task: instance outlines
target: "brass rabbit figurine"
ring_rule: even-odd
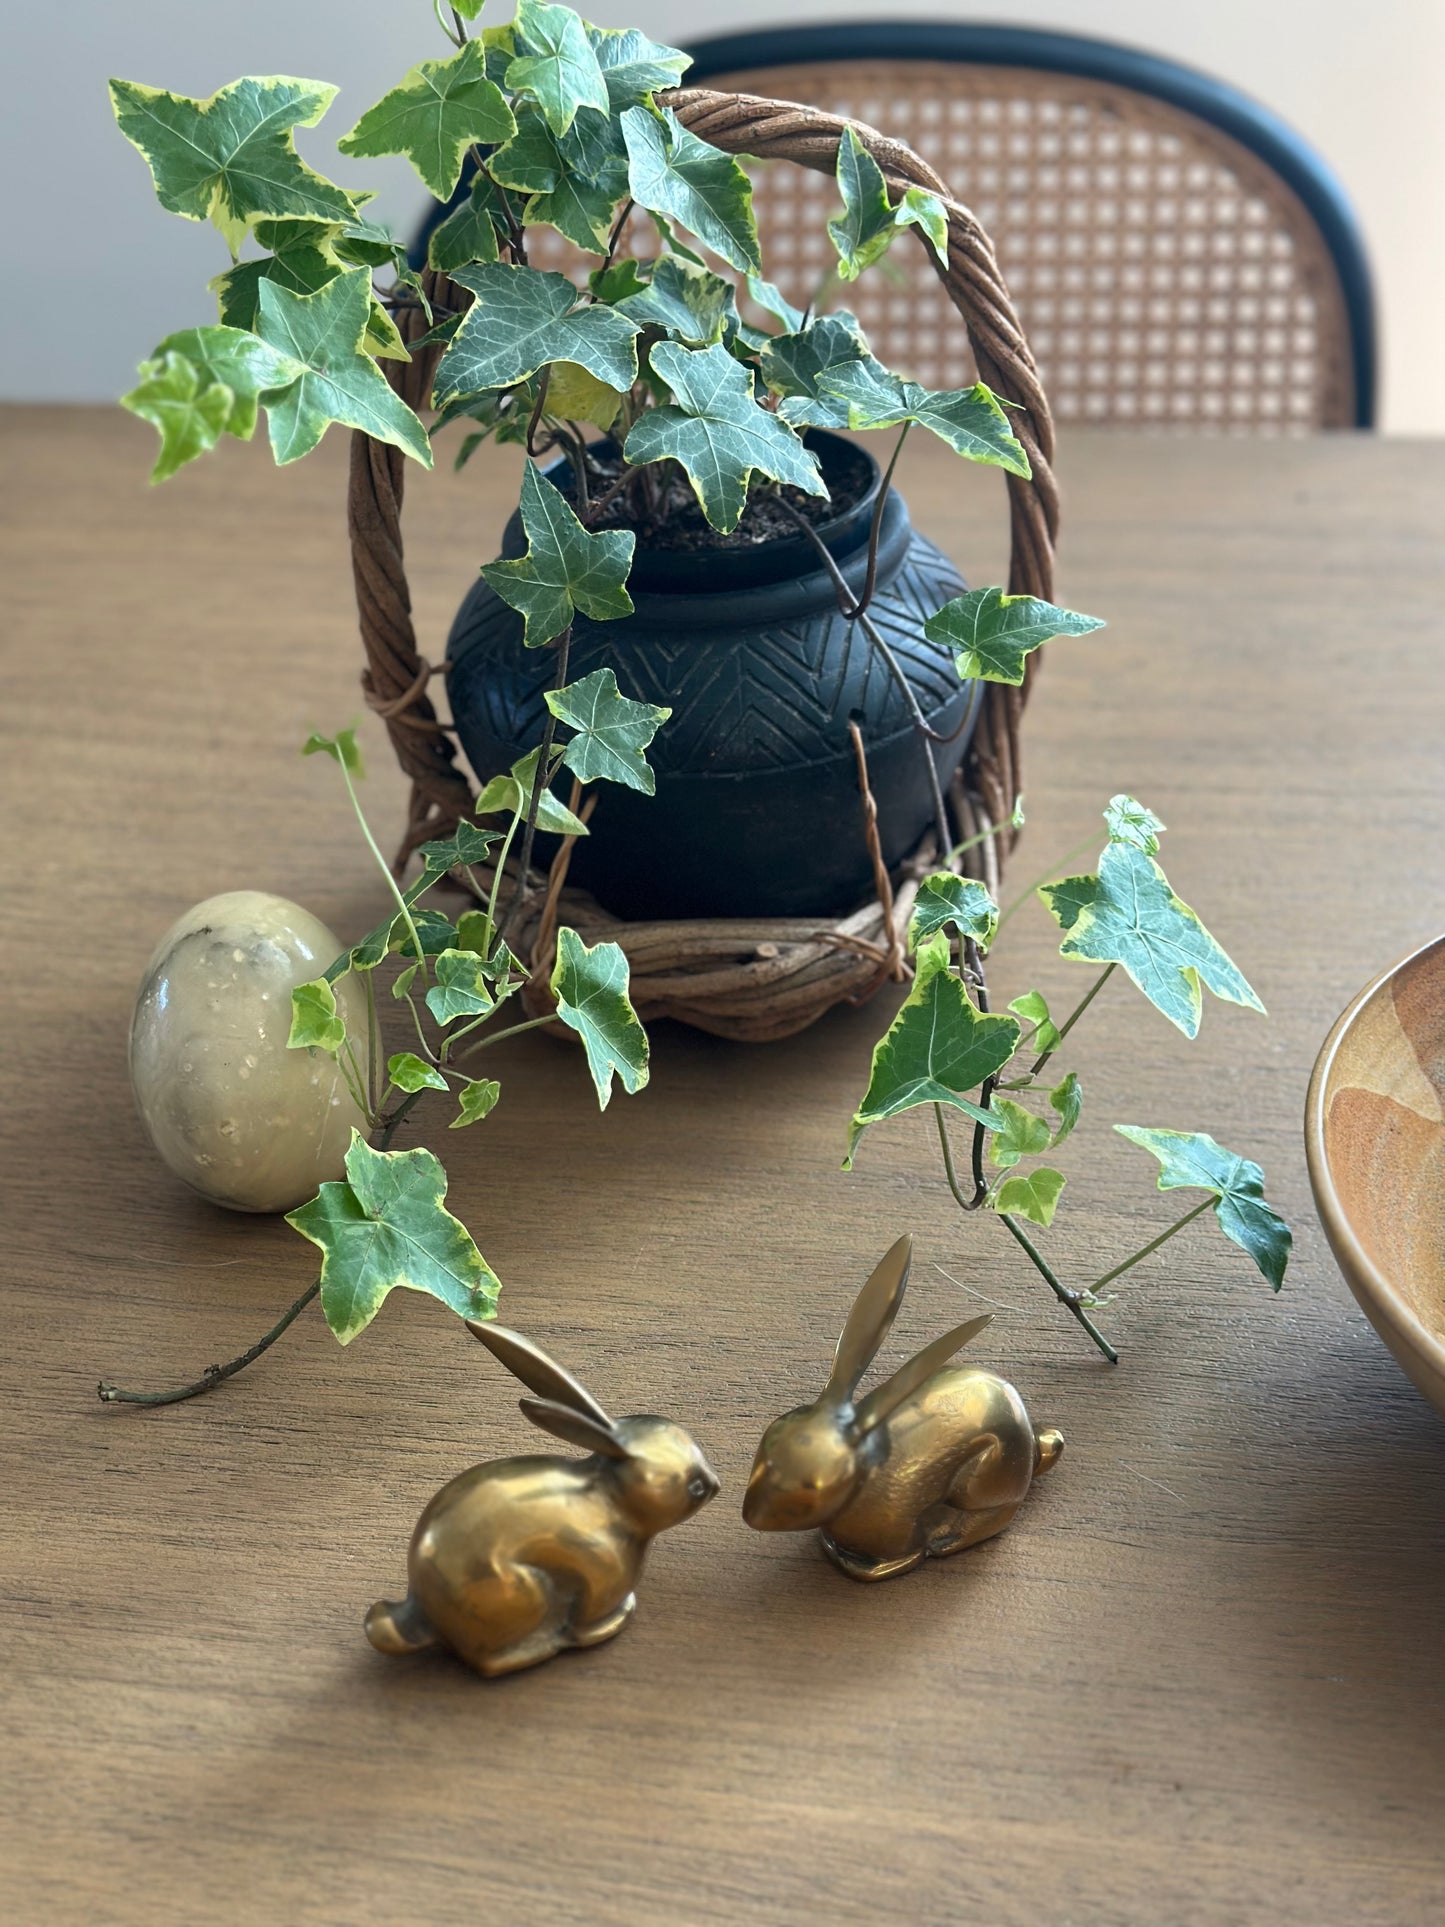
[[[589,1451],[580,1461],[556,1455],[519,1456],[476,1465],[445,1485],[422,1511],[408,1551],[408,1597],[399,1604],[379,1600],[365,1616],[366,1637],[383,1654],[410,1654],[441,1643],[484,1677],[542,1664],[563,1650],[597,1645],[621,1632],[636,1608],[635,1591],[649,1543],[657,1533],[684,1520],[716,1494],[719,1482],[689,1434],[675,1423],[649,1415],[612,1420],[582,1386],[526,1337],[495,1324],[467,1320],[471,1333],[535,1395],[520,1399],[521,1411],[540,1429]]]
[[[744,1500],[744,1519],[758,1531],[820,1529],[824,1550],[841,1571],[858,1580],[879,1580],[910,1571],[929,1556],[947,1556],[995,1535],[1012,1521],[1036,1476],[1055,1464],[1063,1448],[1062,1434],[1053,1428],[1035,1432],[1018,1391],[990,1372],[948,1366],[949,1359],[988,1325],[990,1316],[977,1317],[934,1342],[855,1404],[856,1387],[891,1328],[907,1286],[912,1239],[905,1235],[892,1247],[861,1291],[846,1320],[826,1387],[816,1403],[789,1412],[771,1422],[760,1442]]]

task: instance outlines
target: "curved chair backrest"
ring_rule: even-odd
[[[1344,193],[1316,154],[1279,119],[1234,89],[1179,65],[1107,42],[1051,32],[960,23],[876,21],[741,33],[697,43],[685,82],[802,101],[869,123],[905,141],[931,163],[991,235],[1058,421],[1278,433],[1374,425],[1375,360],[1372,287],[1360,234]],[[848,296],[882,358],[936,387],[972,379],[956,318],[920,251],[897,249]],[[814,292],[832,257],[824,225],[837,197],[827,180],[792,167],[762,168],[754,195],[770,274],[799,302]]]

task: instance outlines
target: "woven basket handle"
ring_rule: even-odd
[[[1058,515],[1052,420],[1038,371],[999,270],[991,242],[970,211],[950,197],[944,183],[911,148],[866,126],[794,103],[698,88],[677,90],[658,96],[692,132],[726,152],[788,161],[831,175],[844,131],[849,125],[872,154],[892,189],[919,185],[940,196],[948,213],[948,264],[930,256],[966,327],[981,380],[1014,406],[1010,423],[1031,460],[1031,480],[1008,476],[1011,531],[1010,591],[1052,599],[1052,567]],[[401,452],[358,433],[353,436],[349,520],[359,617],[368,660],[362,683],[369,703],[384,719],[399,761],[413,782],[412,808],[402,855],[471,813],[472,792],[455,761],[455,750],[425,691],[431,670],[417,650],[404,565],[400,526],[404,462]],[[969,755],[965,781],[983,825],[1002,823],[1013,810],[1019,790],[1021,719],[1037,654],[1022,688],[989,683]],[[389,378],[412,407],[424,407],[439,351],[431,349],[404,363],[384,363]],[[471,297],[438,274],[425,277],[433,301],[464,308]],[[426,328],[418,314],[408,313],[404,332],[414,336]]]

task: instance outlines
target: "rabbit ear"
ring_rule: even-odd
[[[954,1354],[980,1334],[991,1322],[992,1314],[984,1314],[956,1328],[934,1342],[902,1366],[887,1380],[868,1394],[857,1406],[857,1420],[860,1432],[865,1432],[882,1422],[916,1390],[944,1366]]]
[[[906,1234],[895,1243],[872,1274],[855,1301],[839,1338],[826,1392],[849,1398],[887,1335],[899,1308],[908,1279],[912,1249],[911,1236]]]
[[[599,1403],[568,1373],[556,1363],[532,1341],[512,1330],[490,1321],[466,1320],[468,1330],[482,1343],[531,1391],[543,1399],[552,1401],[586,1417],[601,1429],[611,1431],[611,1421]]]
[[[520,1409],[531,1422],[542,1430],[567,1442],[615,1459],[626,1459],[629,1455],[626,1448],[609,1427],[605,1429],[585,1414],[549,1400],[524,1397],[519,1401]]]

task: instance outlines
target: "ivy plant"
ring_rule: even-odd
[[[1261,1167],[1215,1142],[1208,1134],[1115,1123],[1114,1131],[1157,1159],[1159,1190],[1181,1188],[1204,1193],[1180,1218],[1083,1288],[1064,1283],[1037,1235],[1052,1228],[1068,1179],[1051,1159],[1078,1124],[1084,1103],[1080,1075],[1049,1068],[1105,985],[1120,968],[1158,1011],[1189,1039],[1198,1035],[1205,989],[1222,1000],[1263,1012],[1258,996],[1194,911],[1175,895],[1157,859],[1162,820],[1135,799],[1118,794],[1104,811],[1108,836],[1093,872],[1041,882],[1001,914],[983,884],[945,870],[922,880],[907,932],[915,969],[909,994],[874,1051],[868,1087],[852,1120],[845,1167],[850,1169],[860,1140],[869,1128],[923,1105],[932,1107],[946,1183],[964,1212],[987,1211],[1004,1226],[1062,1303],[1112,1363],[1118,1354],[1091,1315],[1110,1302],[1108,1287],[1211,1208],[1223,1235],[1245,1252],[1274,1291],[1281,1289],[1291,1248],[1290,1228],[1265,1200]],[[991,1010],[984,962],[1002,921],[1035,893],[1063,931],[1062,957],[1103,965],[1072,1010],[1056,1023],[1041,992],[1027,989],[998,1014]],[[1008,613],[1029,598],[1007,598],[991,613],[971,595],[958,600],[973,605],[949,620],[978,658],[970,673],[1013,683],[1016,666],[998,639],[1007,634],[1025,648],[1032,632],[1059,633],[1061,611]],[[961,1115],[972,1127],[971,1170],[961,1176],[950,1128]]]

